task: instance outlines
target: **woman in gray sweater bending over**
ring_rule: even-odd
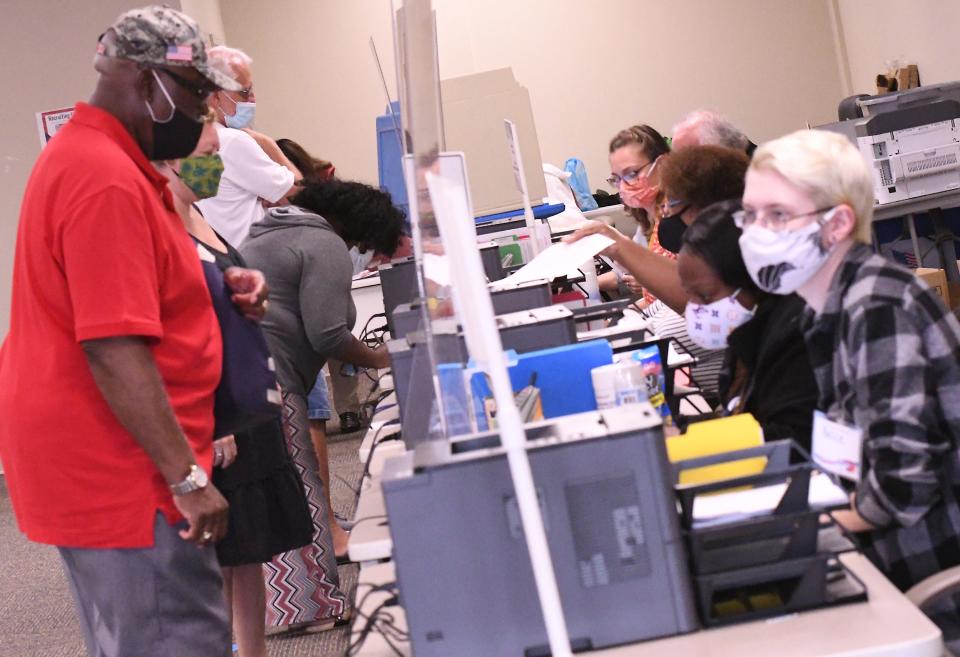
[[[392,205],[389,195],[365,184],[335,179],[318,183],[309,183],[291,201],[292,205],[271,208],[262,221],[253,225],[240,250],[248,265],[263,271],[272,291],[269,306],[261,325],[277,367],[277,375],[283,391],[285,417],[289,417],[289,448],[303,480],[311,506],[322,559],[335,569],[335,557],[330,546],[330,528],[335,520],[329,501],[329,468],[325,440],[311,441],[307,416],[307,396],[329,357],[361,367],[385,368],[390,363],[385,348],[371,349],[351,334],[357,313],[351,296],[353,265],[349,249],[355,246],[362,252],[368,249],[387,254],[395,252],[405,229],[404,215]],[[274,558],[286,569],[310,568],[294,553]],[[300,578],[287,576],[287,585]]]

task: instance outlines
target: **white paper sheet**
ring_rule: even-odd
[[[423,267],[424,277],[429,280],[440,286],[446,287],[452,285],[452,278],[449,265],[449,261],[446,255],[439,255],[431,253],[425,253],[423,256]]]
[[[735,522],[754,516],[766,514],[775,510],[787,489],[787,484],[778,484],[731,492],[698,496],[694,501],[693,518],[696,526],[705,526]],[[811,476],[808,500],[811,507],[824,509],[845,504],[849,499],[845,491],[834,484],[829,477],[817,473]]]
[[[593,234],[572,243],[558,242],[542,252],[534,259],[512,275],[490,286],[495,289],[502,289],[541,279],[551,280],[557,277],[569,273],[572,267],[577,267],[581,264],[590,260],[613,243],[613,239],[601,234]]]

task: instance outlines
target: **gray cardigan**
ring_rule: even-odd
[[[262,325],[271,352],[276,362],[278,379],[285,390],[302,395],[308,394],[327,359],[345,349],[352,338],[351,330],[356,320],[356,311],[351,295],[353,265],[347,246],[323,217],[294,206],[270,208],[262,221],[254,224],[240,249],[249,266],[263,271],[270,289],[270,303]]]

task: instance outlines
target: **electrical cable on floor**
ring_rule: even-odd
[[[384,514],[379,514],[377,515],[368,516],[355,520],[353,524],[354,529],[358,525],[366,521],[385,519],[388,517]]]
[[[357,639],[352,642],[348,648],[347,655],[351,657],[357,655],[372,632],[377,632],[394,653],[400,657],[404,657],[404,653],[393,643],[408,642],[409,634],[396,626],[393,615],[384,609],[397,603],[396,595],[382,602],[368,615],[359,611],[360,604],[356,605],[354,611],[358,617],[365,619],[365,624],[359,632]]]
[[[335,478],[344,486],[355,495],[354,502],[360,497],[361,491],[359,488],[354,488],[345,477],[335,473],[332,473]],[[349,521],[349,518],[345,518],[338,516],[335,517],[339,520]]]
[[[369,587],[370,590],[366,591],[361,599],[354,604],[355,610],[359,610],[363,605],[371,594],[387,591],[387,592],[396,593],[397,587],[395,582],[389,582],[381,584],[359,583],[354,587],[354,594],[362,587]]]

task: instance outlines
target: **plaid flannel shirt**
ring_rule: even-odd
[[[823,311],[817,316],[808,307],[802,324],[820,393],[819,406],[832,419],[861,428],[864,436],[861,480],[856,490],[856,511],[878,529],[862,535],[865,553],[903,590],[934,573],[960,563],[960,459],[960,324],[934,291],[909,271],[887,261],[865,245],[857,244],[846,254],[832,283]]]

